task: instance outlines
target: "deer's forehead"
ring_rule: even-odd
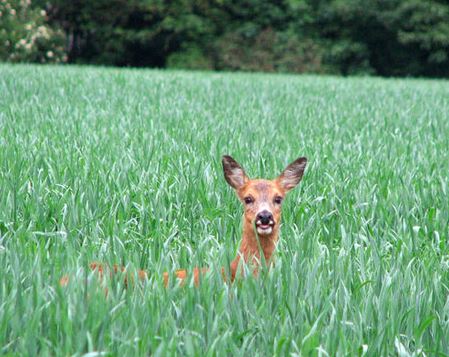
[[[243,192],[247,195],[251,195],[259,197],[269,197],[276,194],[281,194],[280,189],[276,183],[276,182],[268,180],[253,180],[248,182]]]

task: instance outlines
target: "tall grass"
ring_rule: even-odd
[[[0,354],[19,355],[191,355],[220,356],[449,355],[449,159],[449,83],[444,81],[243,74],[199,73],[77,67],[1,66],[0,78]],[[240,237],[241,206],[223,178],[220,160],[222,154],[232,154],[252,177],[275,177],[288,162],[305,155],[310,161],[300,187],[291,192],[284,205],[282,230],[275,268],[260,279],[249,278],[231,286],[223,284],[218,273],[211,272],[199,288],[163,287],[161,273],[181,267],[224,266],[234,257]],[[149,282],[126,290],[120,277],[107,278],[108,298],[85,267],[92,260],[150,271]],[[66,289],[58,286],[58,279],[68,272],[72,281]]]

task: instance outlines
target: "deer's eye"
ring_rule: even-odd
[[[244,198],[245,205],[246,204],[248,205],[254,202],[254,199],[252,197],[248,196]]]
[[[282,202],[282,197],[280,196],[276,196],[274,199],[275,204],[281,204]]]

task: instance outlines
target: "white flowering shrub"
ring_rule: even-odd
[[[54,30],[46,23],[47,17],[45,10],[39,9],[32,7],[31,0],[0,0],[0,61],[19,62],[29,62],[52,63],[65,62],[67,59],[64,49],[64,35],[62,31]]]

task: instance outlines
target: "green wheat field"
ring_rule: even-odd
[[[449,81],[192,72],[60,66],[0,65],[0,355],[101,356],[365,356],[449,356]],[[236,255],[241,232],[242,207],[222,176],[221,156],[228,153],[241,163],[251,177],[273,178],[296,157],[305,156],[310,160],[301,184],[286,197],[275,267],[256,279],[250,277],[231,285],[224,284],[218,271]],[[86,269],[90,261],[125,265],[131,273],[139,268],[150,272],[148,281],[125,288],[122,276],[106,277],[107,297],[96,276]],[[161,276],[164,271],[208,265],[212,268],[199,287],[173,285],[165,289]],[[69,273],[70,285],[61,288],[57,280]]]

